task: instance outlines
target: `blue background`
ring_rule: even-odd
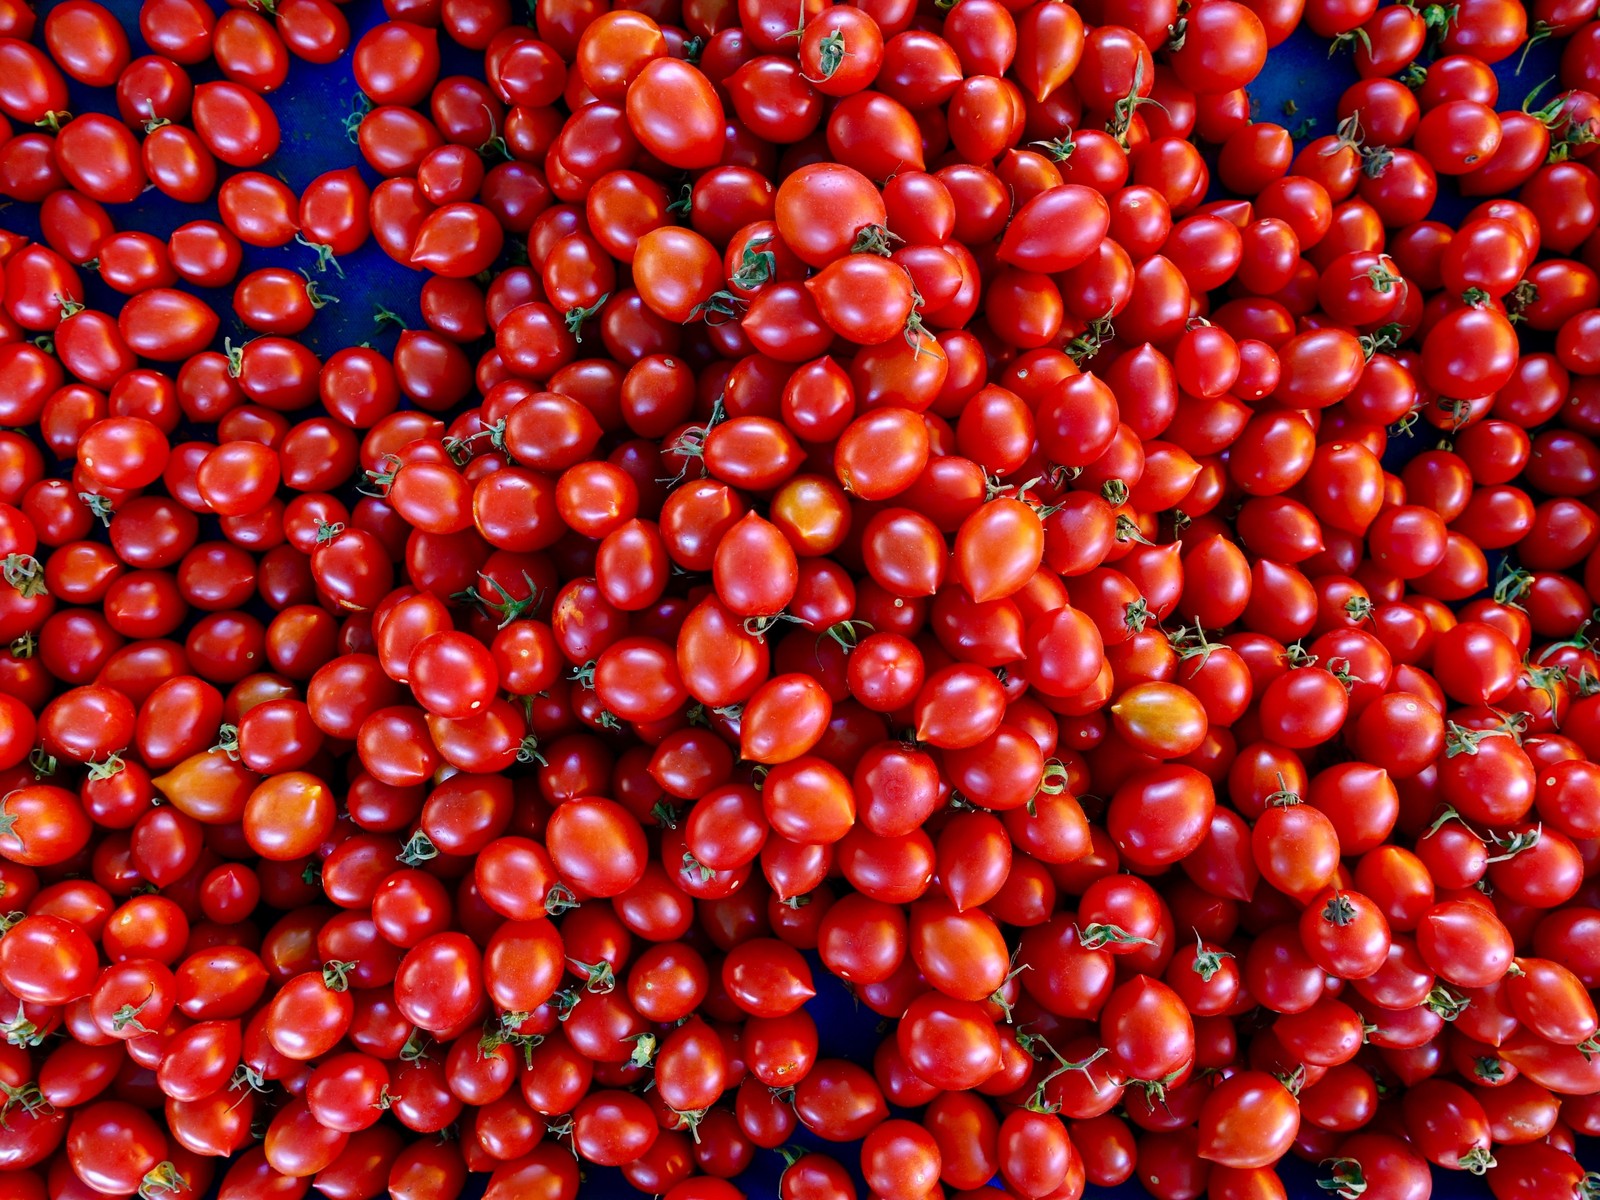
[[[322,172],[357,164],[372,185],[379,179],[364,163],[343,122],[359,97],[347,54],[334,64],[319,67],[293,58],[287,83],[270,97],[282,127],[282,149],[261,169],[282,176],[297,192]],[[373,323],[376,305],[392,310],[413,328],[420,325],[418,296],[423,274],[395,262],[371,239],[358,251],[341,259],[343,278],[331,270],[317,277],[320,289],[339,300],[322,309],[301,339],[325,357],[338,348],[368,341],[391,350],[396,333]],[[1326,42],[1303,30],[1271,52],[1265,71],[1251,88],[1256,120],[1277,122],[1308,138],[1334,132],[1337,97],[1355,77],[1348,49],[1329,58]],[[877,1042],[876,1015],[857,1007],[842,985],[818,965],[819,996],[809,1004],[821,1033],[823,1055],[870,1063]],[[135,203],[110,209],[118,225],[165,236],[180,224],[201,217],[216,219],[215,204],[180,206],[152,188]],[[1502,111],[1519,105],[1532,86],[1556,73],[1557,48],[1547,44],[1535,47],[1519,75],[1514,58],[1500,65]],[[316,255],[294,243],[274,250],[246,247],[243,273],[267,265],[315,271]],[[774,1198],[784,1162],[776,1152],[758,1151],[755,1166],[738,1181],[753,1200]],[[588,1168],[584,1200],[632,1200],[640,1195],[615,1170]],[[1490,1196],[1484,1182],[1457,1172],[1436,1171],[1434,1195],[1443,1199]],[[1319,1197],[1313,1165],[1290,1159],[1282,1171],[1290,1197]],[[441,38],[444,74],[482,75],[482,57]],[[385,17],[379,0],[354,0],[344,8],[355,38]],[[138,0],[101,0],[125,25],[136,56],[148,52],[138,31]],[[116,115],[113,92],[72,86],[72,112],[101,111]],[[233,314],[230,289],[199,291],[223,318],[222,336],[249,337]],[[11,203],[0,215],[0,226],[39,238],[37,208]],[[92,273],[84,272],[90,305],[115,312],[121,298]],[[1455,221],[1472,206],[1444,183],[1434,216]],[[794,1142],[829,1151],[853,1168],[855,1147],[829,1147],[799,1130]],[[1088,1188],[1089,1197],[1144,1197],[1136,1181],[1115,1189]],[[212,63],[189,69],[196,83],[220,77]],[[39,26],[58,0],[39,4]],[[481,1191],[481,1176],[465,1194],[471,1198]],[[531,23],[531,12],[519,12],[518,17]]]

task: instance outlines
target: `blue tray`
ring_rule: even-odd
[[[359,97],[347,55],[327,67],[293,60],[287,84],[270,98],[284,131],[281,150],[265,169],[280,174],[297,191],[325,171],[357,164],[372,185],[379,179],[363,162],[343,123]],[[340,260],[343,278],[330,271],[318,277],[320,287],[339,301],[322,309],[301,339],[325,357],[338,348],[368,341],[389,349],[395,334],[374,324],[375,308],[386,307],[414,327],[420,324],[418,298],[423,274],[396,263],[371,240],[360,250]],[[1355,77],[1347,51],[1329,58],[1326,42],[1302,31],[1272,51],[1265,71],[1252,88],[1257,120],[1279,122],[1305,138],[1334,131],[1337,97]],[[856,1006],[846,989],[818,965],[819,994],[809,1006],[817,1020],[824,1055],[869,1063],[877,1043],[876,1016]],[[216,215],[214,204],[185,207],[151,188],[137,202],[111,210],[118,225],[164,236],[186,221]],[[1501,109],[1517,106],[1533,85],[1555,74],[1556,50],[1547,44],[1535,47],[1519,75],[1513,59],[1500,65]],[[775,1152],[760,1151],[751,1170],[737,1181],[753,1200],[773,1200],[784,1162]],[[246,248],[243,272],[268,265],[315,270],[316,255],[301,245],[273,249]],[[639,1194],[614,1170],[589,1168],[582,1192],[583,1200],[637,1200]],[[1433,1195],[1441,1200],[1478,1200],[1491,1194],[1482,1181],[1458,1172],[1437,1171]],[[1290,1159],[1281,1172],[1291,1198],[1327,1196],[1316,1187],[1314,1165]],[[443,74],[482,75],[481,56],[442,39]],[[355,0],[344,7],[355,37],[385,18],[380,0]],[[39,238],[38,211],[34,206],[12,204],[0,216],[1,227]],[[100,0],[123,21],[137,55],[148,52],[138,31],[138,0]],[[111,91],[72,87],[72,111],[116,112]],[[200,291],[223,318],[221,335],[248,336],[231,311],[231,289]],[[1455,221],[1471,207],[1445,183],[1434,216]],[[115,311],[121,297],[85,272],[90,304]],[[800,1131],[796,1143],[830,1151],[854,1169],[856,1147],[830,1147]],[[1146,1194],[1132,1182],[1116,1189],[1088,1188],[1089,1197],[1133,1200]],[[190,69],[197,83],[219,77],[212,63]],[[39,6],[40,23],[58,0],[44,0]],[[1586,1161],[1600,1165],[1600,1150],[1589,1146]],[[481,1192],[481,1179],[464,1194],[473,1198]]]

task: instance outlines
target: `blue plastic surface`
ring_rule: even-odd
[[[358,96],[347,55],[325,68],[294,60],[287,84],[270,98],[284,130],[282,148],[264,169],[280,174],[297,191],[322,172],[357,163],[372,184],[379,178],[363,164],[344,123]],[[393,345],[394,332],[380,330],[373,320],[376,305],[391,309],[412,326],[419,324],[418,294],[424,275],[394,262],[371,240],[361,250],[341,260],[342,276],[331,270],[318,277],[319,287],[339,300],[321,310],[302,339],[324,356],[341,347],[369,341],[387,349]],[[1338,95],[1355,78],[1347,49],[1330,58],[1326,43],[1302,32],[1271,52],[1265,72],[1252,88],[1256,119],[1281,123],[1303,138],[1333,132]],[[857,1007],[845,988],[818,966],[819,996],[809,1005],[821,1030],[822,1055],[869,1063],[878,1040],[877,1015]],[[112,209],[119,226],[164,235],[187,220],[216,216],[215,205],[180,206],[152,188],[137,203]],[[1533,85],[1555,73],[1555,48],[1545,44],[1534,49],[1519,75],[1514,60],[1501,65],[1501,109],[1516,107]],[[754,1167],[737,1181],[753,1200],[773,1200],[784,1160],[774,1152],[758,1151]],[[299,244],[276,249],[246,248],[245,271],[270,265],[315,271],[316,255]],[[634,1200],[638,1195],[617,1171],[590,1168],[581,1194],[584,1200]],[[1436,1171],[1434,1196],[1444,1200],[1489,1197],[1485,1183],[1460,1173]],[[1291,1159],[1282,1173],[1291,1198],[1328,1196],[1316,1188],[1314,1166]],[[443,40],[444,74],[482,75],[481,57]],[[0,226],[38,238],[37,208],[13,203],[0,214]],[[379,0],[354,0],[345,9],[356,36],[384,18]],[[138,31],[138,0],[100,0],[123,20],[137,55],[146,52]],[[116,112],[111,93],[73,86],[72,111]],[[238,339],[249,336],[232,314],[230,290],[201,292],[223,317],[223,333]],[[1435,216],[1450,222],[1471,208],[1445,184]],[[119,297],[87,273],[91,304],[115,311]],[[1135,1182],[1116,1189],[1088,1188],[1089,1197],[1129,1200],[1146,1195]],[[192,70],[196,83],[219,77],[210,63]],[[837,1157],[854,1168],[855,1146],[833,1147]],[[802,1132],[794,1141],[818,1149],[830,1147]],[[41,22],[56,0],[39,4]],[[1600,1154],[1585,1153],[1586,1161],[1600,1164]],[[466,1196],[480,1194],[480,1179]]]

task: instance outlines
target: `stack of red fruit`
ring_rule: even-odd
[[[1483,1173],[1498,1200],[1571,1200],[1594,1191],[1572,1149],[1600,1128],[1600,667],[1588,621],[1600,594],[1600,178],[1600,29],[1593,0],[1464,0],[1449,8],[1359,0],[855,0],[536,0],[396,0],[359,39],[330,0],[213,9],[203,0],[148,0],[124,23],[94,0],[0,1],[0,192],[38,209],[42,240],[0,237],[0,912],[0,1190],[8,1200],[175,1197],[451,1200],[481,1171],[491,1200],[575,1200],[586,1163],[674,1200],[729,1200],[752,1160],[804,1137],[778,1188],[782,1200],[1066,1199],[1134,1177],[1161,1200],[1272,1200],[1284,1155],[1322,1161],[1323,1187],[1345,1200],[1424,1200],[1433,1167]],[[422,328],[321,356],[299,340],[325,299],[294,263],[334,267],[368,240],[421,273]],[[271,172],[282,134],[271,97],[301,60],[348,56],[363,94],[349,165],[295,193]],[[1304,144],[1253,111],[1248,85],[1300,24],[1355,59],[1338,130]],[[811,1011],[824,971],[884,1022],[871,1063],[823,1057]],[[1538,100],[1498,112],[1498,76],[1544,39],[1559,42],[1559,79]],[[118,216],[150,186],[196,213],[165,240]],[[1429,218],[1441,190],[1476,205],[1454,227]],[[465,47],[470,73],[444,75],[441,41]],[[235,336],[205,298],[231,287]],[[68,92],[115,96],[72,116]]]

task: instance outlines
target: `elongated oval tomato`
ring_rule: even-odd
[[[157,288],[137,293],[125,302],[118,316],[118,326],[129,347],[142,357],[167,362],[182,362],[209,347],[220,326],[220,318],[202,299],[174,289]]]
[[[1026,269],[1048,274],[1069,270],[1085,260],[1095,249],[1110,227],[1110,208],[1098,191],[1076,184],[1064,184],[1033,197],[1020,209],[1007,226],[999,251],[1001,260]]]
[[[916,300],[910,274],[898,264],[874,255],[853,255],[831,263],[806,282],[824,322],[837,334],[860,345],[878,345],[903,333]]]
[[[240,84],[225,81],[201,84],[194,89],[193,116],[196,131],[213,155],[229,165],[244,168],[257,166],[271,157],[279,147],[281,136],[278,120],[271,106],[262,96]]]
[[[629,126],[644,148],[669,166],[692,170],[716,165],[723,153],[725,119],[720,98],[705,75],[696,67],[672,58],[660,58],[647,63],[627,87],[626,109]]]

